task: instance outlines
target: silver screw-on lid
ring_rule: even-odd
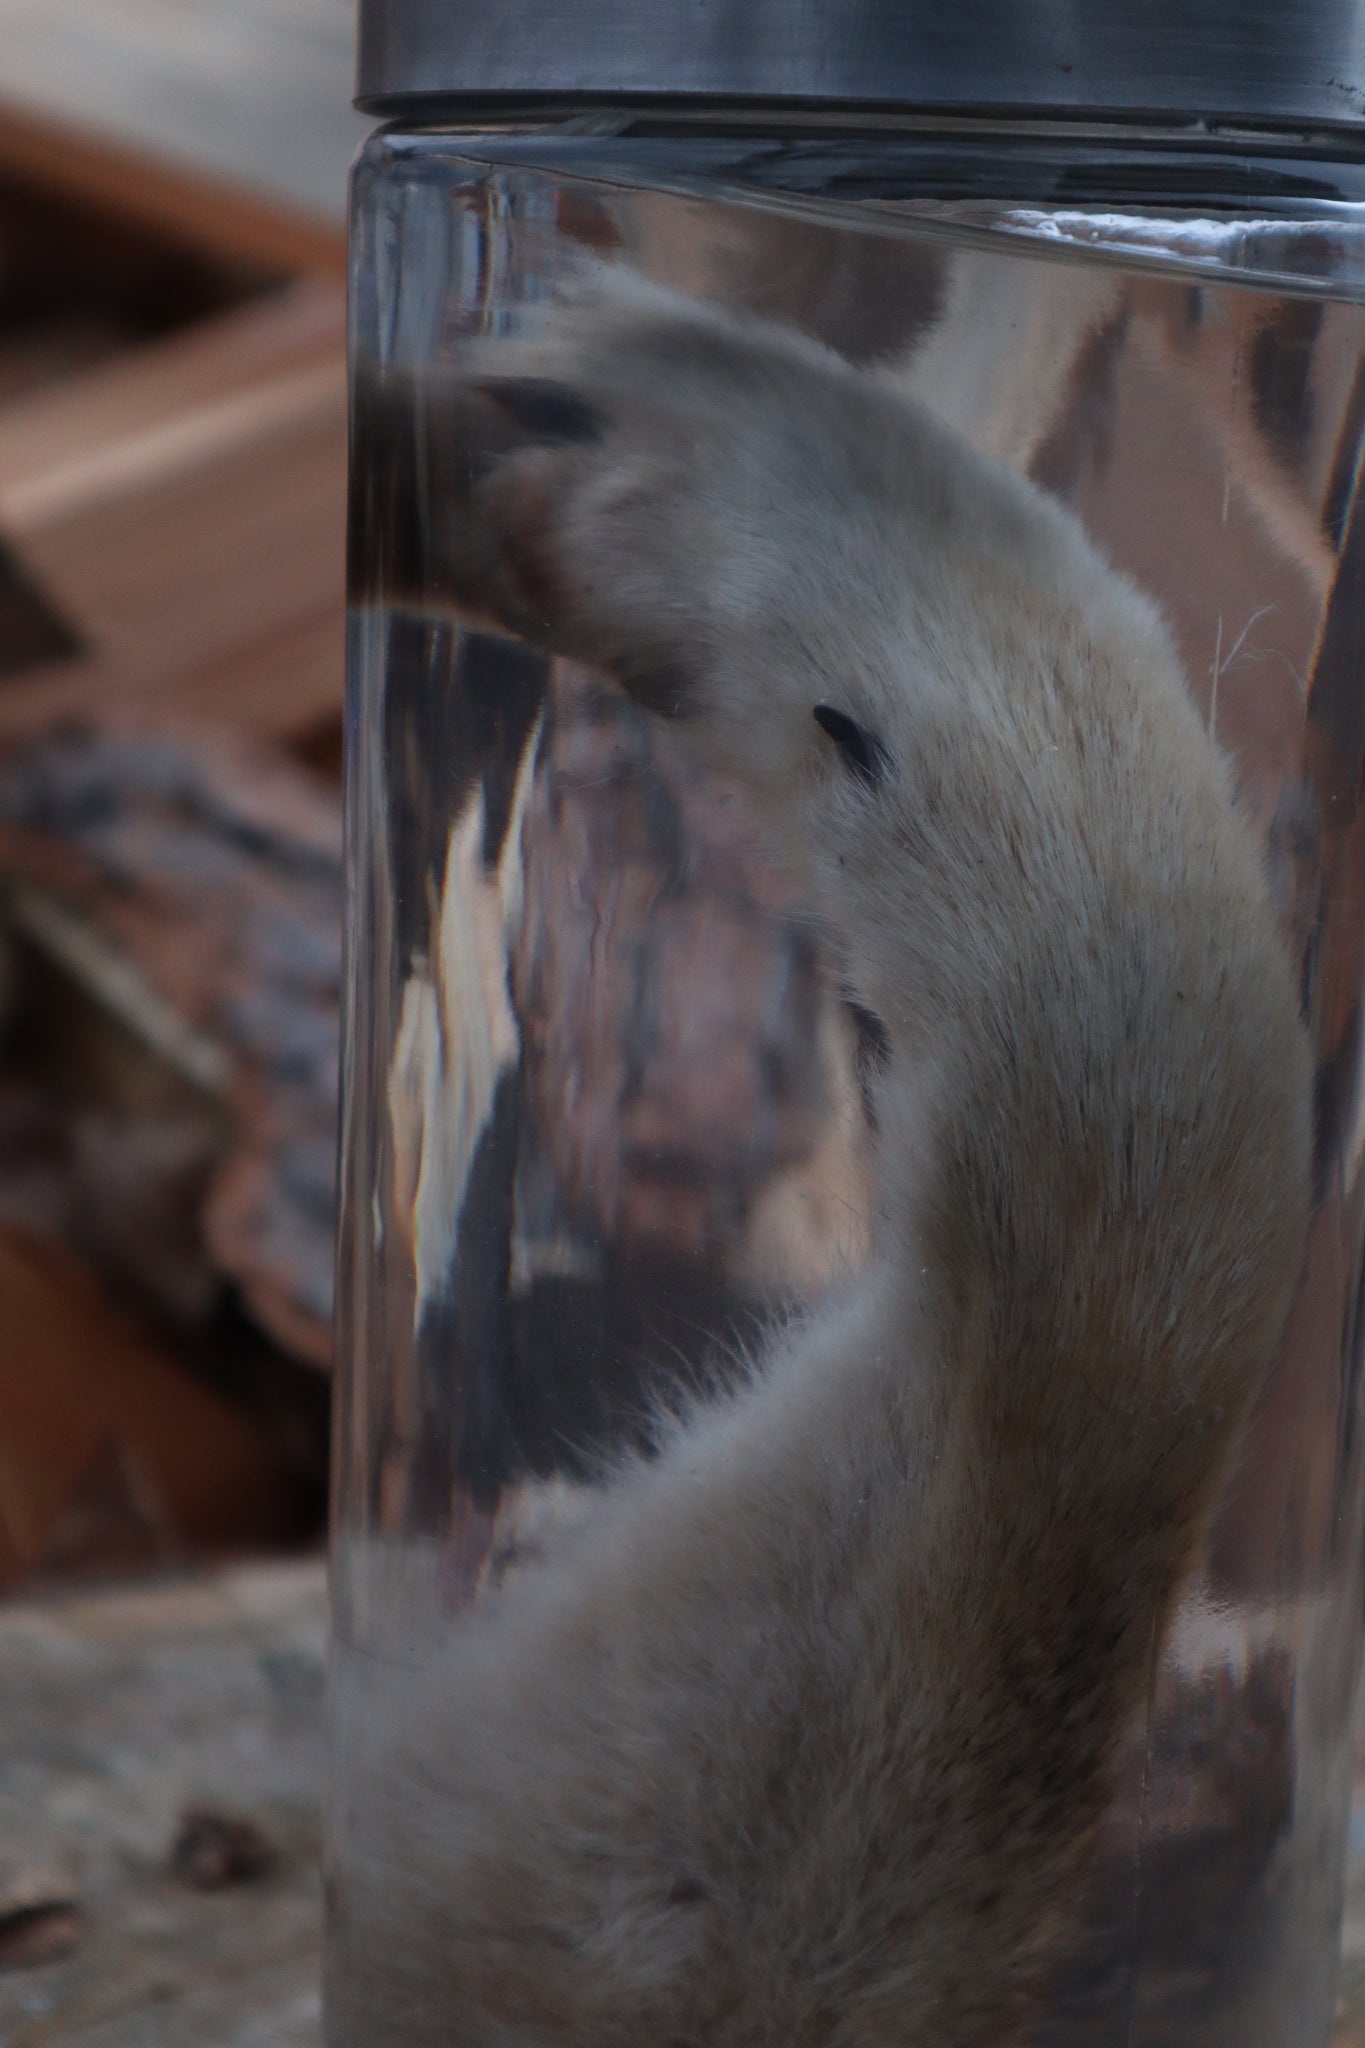
[[[723,102],[746,104],[1114,116],[1130,119],[1203,117],[1265,125],[1361,124],[1365,119],[1365,5],[1362,0],[359,0],[358,101],[375,111],[396,111],[415,101],[447,101],[473,113],[503,104]]]

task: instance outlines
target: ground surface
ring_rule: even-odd
[[[325,1581],[318,1563],[231,1571],[170,1586],[0,1609],[0,2043],[16,2048],[320,2048],[320,1800]],[[1353,1818],[1340,2010],[1333,2048],[1365,2048],[1365,1770],[1361,1770]]]

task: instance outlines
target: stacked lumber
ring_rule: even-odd
[[[39,192],[26,212],[0,177],[0,724],[0,1327],[0,1590],[57,1573],[167,1565],[210,1552],[274,1546],[317,1533],[323,1497],[331,1284],[340,911],[339,763],[344,633],[345,297],[334,278],[290,279]]]
[[[0,407],[0,536],[79,651],[11,678],[0,700],[0,738],[43,727],[60,715],[130,707],[171,714],[212,715],[288,743],[318,740],[340,720],[345,472],[344,300],[335,286],[298,284],[67,380],[26,403]]]
[[[350,108],[354,74],[354,5],[348,0],[123,0],[0,0],[0,166],[15,166],[52,189],[97,195],[126,215],[197,240],[201,245],[256,260],[264,251],[292,268],[323,263],[339,270],[347,165],[370,123]]]

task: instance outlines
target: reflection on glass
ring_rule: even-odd
[[[1361,1501],[1357,1385],[1362,1183],[1359,1087],[1365,736],[1365,522],[1357,492],[1365,432],[1365,310],[1339,281],[1359,266],[1349,227],[1319,231],[1297,279],[1301,240],[1269,222],[1260,283],[1256,229],[1153,216],[1139,224],[1031,209],[928,207],[842,219],[633,183],[627,144],[611,182],[477,165],[430,137],[375,146],[357,181],[356,376],[379,364],[408,373],[417,408],[467,338],[531,332],[560,282],[605,255],[686,293],[785,321],[899,381],[954,430],[1066,501],[1105,553],[1162,606],[1202,712],[1234,762],[1242,801],[1256,821],[1316,1047],[1314,1207],[1306,1269],[1281,1356],[1128,1747],[1120,1796],[1106,1822],[1089,1923],[1036,2048],[1312,2048],[1329,2034],[1360,1603]],[[352,989],[346,1051],[335,1596],[332,1970],[347,1970],[346,1870],[372,1738],[487,1585],[557,1540],[615,1451],[648,1441],[658,1403],[735,1370],[760,1329],[860,1261],[870,1196],[860,1065],[875,1054],[817,941],[800,872],[765,853],[745,797],[584,666],[538,654],[448,607],[386,604],[384,563],[398,522],[440,521],[436,497],[395,506],[378,468],[355,475],[350,771]]]

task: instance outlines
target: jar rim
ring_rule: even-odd
[[[842,109],[858,117],[899,110],[1076,116],[1129,120],[1235,121],[1258,127],[1311,126],[1365,130],[1365,0],[1053,0],[958,0],[950,8],[924,0],[359,0],[357,104],[380,115],[446,102],[466,116],[510,107],[692,104]]]

